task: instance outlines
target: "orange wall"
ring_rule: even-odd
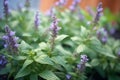
[[[103,2],[103,7],[105,8],[109,8],[112,12],[117,13],[119,13],[120,11],[120,0],[81,0],[80,7],[81,5],[81,8],[85,9],[86,7],[87,6],[96,7],[99,2]],[[41,2],[40,6],[40,10],[44,12],[48,10],[48,8],[49,10],[51,6],[52,7],[57,0],[41,0],[40,4]],[[66,6],[67,7],[71,4],[72,0],[68,0],[68,4],[67,2]]]

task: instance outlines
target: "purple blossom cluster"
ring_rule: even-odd
[[[108,35],[106,34],[108,34],[106,30],[104,28],[100,28],[102,29],[97,30],[97,36],[100,41],[104,44],[107,42]]]
[[[38,27],[40,23],[39,16],[39,12],[36,12],[35,16],[34,25],[35,25],[35,29],[38,29]]]
[[[9,27],[8,26],[7,24],[5,27],[6,36],[5,34],[3,37],[4,42],[5,41],[4,47],[7,49],[8,49],[9,52],[13,53],[17,53],[18,51],[18,42],[17,44],[18,37],[15,37],[15,32],[11,31]]]
[[[77,69],[81,71],[79,72],[83,72],[85,69],[85,62],[86,64],[88,60],[87,55],[81,55],[81,63],[77,65]]]
[[[97,12],[93,22],[94,22],[94,24],[95,26],[98,22],[103,13],[102,14],[103,11],[102,2],[100,2],[97,7]]]
[[[53,18],[53,21],[50,27],[50,29],[52,32],[52,37],[56,37],[58,33],[58,32],[60,29],[60,27],[58,25],[58,20],[54,14],[52,18]]]
[[[74,12],[75,11],[78,4],[79,4],[80,0],[73,0],[73,1],[70,7],[68,8],[72,11],[70,12]]]
[[[7,61],[4,55],[0,55],[0,69],[4,68],[7,63]]]
[[[8,0],[4,0],[3,3],[4,9],[4,13],[6,20],[8,17],[9,13]]]
[[[65,5],[67,1],[65,0],[60,0],[56,2],[55,5],[58,6],[64,6]]]

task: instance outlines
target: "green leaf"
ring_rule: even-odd
[[[31,60],[27,59],[24,63],[22,69],[26,68],[27,66],[33,63],[33,60]]]
[[[71,37],[71,40],[74,41],[79,41],[79,37],[75,36],[76,37]]]
[[[57,64],[59,64],[66,68],[66,64],[65,59],[61,56],[54,56],[56,57],[52,57],[52,61],[56,63]]]
[[[47,71],[43,71],[43,72],[39,74],[39,76],[47,80],[61,80],[51,71],[45,70]]]
[[[24,56],[15,56],[14,59],[17,60],[24,60],[28,57]]]
[[[86,48],[87,47],[83,44],[81,44],[76,48],[76,52],[79,53],[83,52]]]
[[[43,50],[47,48],[47,44],[44,42],[42,42],[38,45],[41,47],[39,48]]]
[[[92,59],[91,64],[93,66],[98,66],[99,64],[99,60],[97,59]]]
[[[80,36],[84,38],[85,36],[85,39],[88,35],[88,31],[85,27],[81,26]]]
[[[46,64],[53,65],[53,63],[50,58],[46,55],[41,55],[38,57],[34,57],[35,61],[42,64]]]
[[[27,68],[23,69],[22,67],[15,77],[15,79],[25,76],[30,74],[31,70]]]
[[[30,76],[30,80],[38,80],[38,75],[36,74],[31,74]]]
[[[24,41],[23,40],[19,46],[20,49],[22,50],[31,49],[32,47]]]
[[[69,36],[67,35],[63,35],[65,34],[61,35],[58,35],[56,39],[55,40],[56,42],[60,42],[61,41],[67,37]]]

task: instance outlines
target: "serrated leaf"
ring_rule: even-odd
[[[38,57],[34,57],[35,61],[42,64],[46,64],[53,65],[53,63],[50,58],[46,55],[41,55]]]
[[[45,70],[47,71],[43,71],[43,72],[39,74],[39,76],[47,80],[61,80],[51,71]]]
[[[66,38],[67,37],[69,36],[67,35],[58,35],[56,39],[54,40],[58,42],[59,42]]]

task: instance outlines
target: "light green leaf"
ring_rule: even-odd
[[[86,46],[84,44],[80,44],[76,49],[76,52],[79,53],[83,52],[85,50]]]
[[[17,60],[24,60],[28,57],[24,56],[15,56],[14,59]]]
[[[64,67],[66,67],[66,64],[64,63],[66,63],[63,57],[61,56],[55,56],[57,57],[52,57],[53,62],[56,62],[54,63],[59,64],[63,66]]]
[[[76,37],[71,37],[71,40],[74,41],[79,41],[79,37],[75,36]]]
[[[60,42],[61,41],[67,37],[69,36],[67,35],[63,35],[65,34],[61,35],[58,35],[56,39],[55,40],[56,42]]]
[[[31,49],[32,47],[24,41],[23,40],[19,46],[20,49],[22,50]]]
[[[46,55],[41,55],[38,57],[34,57],[35,61],[42,64],[46,64],[53,65],[53,63],[50,58]]]
[[[47,48],[47,44],[44,42],[42,42],[38,45],[41,47],[39,48],[43,50]]]
[[[39,74],[39,76],[47,80],[61,80],[51,71],[45,70],[47,71],[43,71],[43,72]]]

